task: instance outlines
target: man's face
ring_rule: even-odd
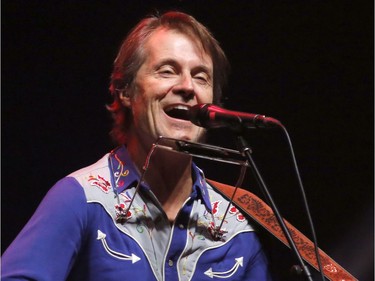
[[[185,35],[172,30],[158,29],[151,36],[145,45],[145,51],[146,59],[136,75],[134,83],[131,89],[131,97],[125,102],[126,106],[131,107],[133,118],[130,133],[138,139],[138,141],[148,146],[154,142],[158,136],[169,137],[197,142],[205,130],[188,121],[177,118],[177,113],[199,103],[211,103],[213,99],[213,67],[211,58],[191,39]]]

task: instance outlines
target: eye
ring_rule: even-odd
[[[210,83],[210,78],[208,74],[204,72],[199,72],[201,73],[198,73],[194,75],[194,80],[195,78],[198,82],[199,83],[205,85]]]
[[[177,73],[176,72],[174,68],[172,66],[168,65],[163,65],[165,66],[161,66],[157,71],[157,73],[161,75],[162,76],[168,77],[173,75]]]

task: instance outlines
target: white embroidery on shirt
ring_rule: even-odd
[[[106,241],[106,234],[98,230],[98,235],[97,240],[101,240],[102,244],[103,244],[104,248],[107,252],[107,253],[116,258],[123,260],[131,260],[133,264],[139,261],[140,259],[139,257],[132,253],[131,256],[120,253],[110,249]]]
[[[206,271],[203,273],[211,278],[228,278],[232,276],[238,269],[241,265],[242,268],[243,264],[243,257],[238,257],[240,258],[235,258],[236,261],[233,267],[230,269],[226,271],[222,272],[216,272],[212,271],[212,268],[210,268]]]

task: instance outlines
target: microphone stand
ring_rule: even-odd
[[[239,144],[239,152],[245,156],[249,162],[249,165],[253,171],[256,178],[269,203],[284,234],[292,250],[295,254],[304,273],[308,281],[313,281],[311,274],[308,268],[305,264],[298,250],[294,241],[291,236],[290,232],[285,223],[264,181],[251,155],[251,150],[243,136],[239,134],[238,136]]]

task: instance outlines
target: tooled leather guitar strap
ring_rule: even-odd
[[[255,195],[246,190],[238,188],[236,193],[233,199],[233,203],[244,212],[287,246],[289,247],[289,244],[279,225],[279,224],[271,208],[263,201]],[[302,258],[317,270],[318,270],[318,265],[315,253],[315,247],[311,240],[310,240],[303,234],[287,221],[285,220],[286,225],[290,231],[291,235]],[[338,264],[323,251],[319,249],[323,272],[326,278],[333,281],[353,281],[358,280]],[[225,197],[229,199],[233,196],[234,187],[211,180],[207,180],[210,185],[212,186]]]

